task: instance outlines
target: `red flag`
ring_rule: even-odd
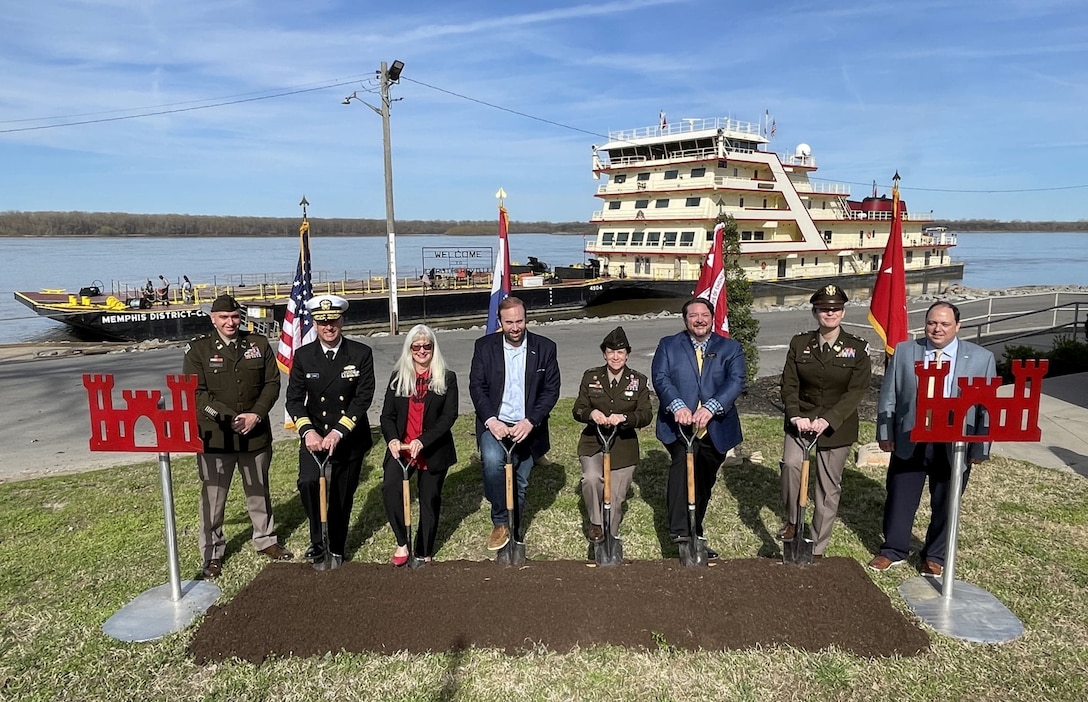
[[[888,240],[881,261],[881,265],[873,285],[868,319],[884,342],[886,353],[893,354],[896,344],[908,339],[908,329],[904,255],[902,243],[902,213],[900,209],[898,182],[899,176],[895,174],[893,190],[893,216]]]
[[[728,301],[723,256],[723,239],[724,223],[718,223],[714,230],[714,241],[702,265],[700,276],[695,289],[695,297],[707,298],[714,306],[714,320],[712,330],[724,337],[729,337],[728,326]]]

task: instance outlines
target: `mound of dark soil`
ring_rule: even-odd
[[[814,652],[833,646],[866,657],[920,654],[929,648],[928,636],[897,610],[856,560],[828,558],[802,568],[771,559],[749,559],[714,562],[710,567],[686,568],[676,560],[628,562],[608,569],[576,561],[530,561],[520,567],[503,567],[488,561],[436,562],[418,570],[367,563],[347,562],[338,570],[317,572],[308,564],[271,563],[231,601],[212,608],[195,635],[190,648],[198,663],[235,657],[259,664],[269,656],[319,656],[329,652],[440,652],[492,647],[515,653],[540,646],[560,652],[602,644],[642,649],[669,648],[720,650],[787,645]]]

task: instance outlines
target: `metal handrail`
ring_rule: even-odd
[[[980,341],[985,338],[1001,336],[989,343],[999,343],[1035,335],[1071,329],[1073,341],[1077,338],[1078,332],[1083,331],[1088,338],[1088,295],[1084,299],[1059,302],[1060,295],[1085,295],[1081,293],[1059,292],[1038,294],[1055,297],[1055,304],[1031,310],[1012,312],[994,312],[992,306],[994,299],[1009,299],[993,297],[970,301],[958,305],[961,309],[968,304],[987,304],[986,313],[969,317],[961,317],[960,337]],[[924,326],[908,330],[911,338],[918,338],[924,334]],[[1050,315],[1045,321],[1037,321],[1040,315]],[[1034,323],[1024,323],[1030,319]]]

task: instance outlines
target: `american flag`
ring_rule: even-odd
[[[313,297],[309,240],[309,221],[304,217],[300,229],[300,254],[290,296],[287,305],[276,355],[279,368],[289,375],[295,351],[302,346],[316,339],[316,333],[312,317],[304,304]]]

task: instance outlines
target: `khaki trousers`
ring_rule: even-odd
[[[590,523],[603,526],[603,511],[602,504],[604,492],[603,477],[603,453],[599,452],[591,456],[579,456],[582,469],[582,493]],[[632,481],[635,465],[618,468],[612,467],[610,471],[611,491],[611,531],[614,536],[619,536],[619,528],[623,518],[623,504]]]
[[[202,486],[199,513],[200,526],[199,546],[205,561],[223,558],[226,544],[223,530],[224,514],[228,493],[236,466],[241,474],[246,498],[246,506],[253,528],[252,540],[256,549],[261,550],[277,543],[269,486],[269,468],[272,451],[270,447],[259,451],[240,453],[201,453],[196,457]]]
[[[812,526],[814,544],[813,553],[818,556],[824,553],[830,540],[833,524],[836,518],[841,492],[841,482],[845,463],[852,446],[825,449],[817,449],[815,465],[810,465],[810,485],[815,480]],[[805,444],[800,438],[785,435],[783,457],[781,465],[781,482],[782,498],[787,510],[788,523],[797,524],[799,517],[798,501],[800,490],[801,466],[805,456]]]

